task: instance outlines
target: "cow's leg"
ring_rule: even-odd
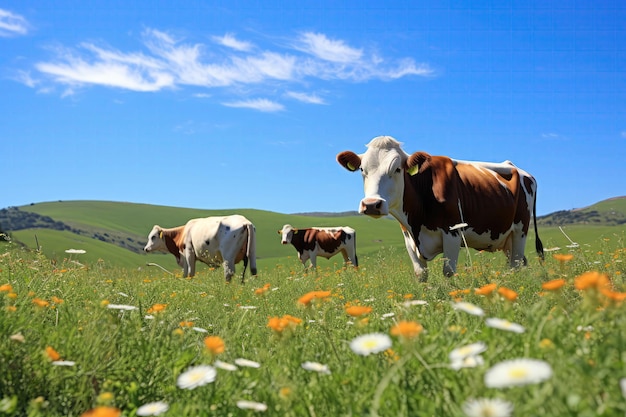
[[[185,249],[184,255],[185,261],[183,277],[191,277],[195,276],[195,267],[196,259],[195,252],[191,249]]]
[[[354,248],[348,246],[344,249],[342,249],[342,253],[344,257],[344,261],[347,263],[350,262],[354,267],[358,267],[358,262]]]
[[[306,268],[306,262],[309,258],[309,256],[308,252],[304,251],[298,255],[299,259],[305,268]]]
[[[245,273],[248,265],[249,259],[247,255],[245,255],[243,259],[243,270],[241,278],[241,283],[244,284],[245,280]]]
[[[412,262],[415,275],[419,280],[421,282],[426,282],[428,277],[427,264],[427,260],[420,255],[412,237],[409,232],[405,230],[403,234],[405,241],[405,245],[409,256]]]
[[[526,242],[526,237],[521,233],[523,232],[517,233],[514,232],[511,241],[511,245],[509,257],[510,267],[514,268],[527,265],[527,261],[524,255],[524,251]]]
[[[312,270],[316,270],[316,254],[314,253],[312,253],[308,256],[310,256],[311,266],[314,269]]]
[[[230,282],[235,272],[235,265],[233,261],[231,260],[224,260],[223,263],[224,275],[226,282]]]
[[[456,272],[458,259],[460,250],[461,238],[460,234],[455,235],[444,233],[443,236],[443,253],[444,259],[443,272],[444,276],[449,277],[453,276]]]

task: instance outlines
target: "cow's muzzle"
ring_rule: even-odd
[[[367,215],[376,218],[384,216],[388,214],[388,208],[387,203],[385,200],[378,198],[364,198],[360,204],[359,213]]]

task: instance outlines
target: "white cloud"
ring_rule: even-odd
[[[284,110],[284,106],[282,104],[265,99],[252,99],[248,100],[239,101],[231,102],[227,102],[223,103],[226,107],[243,108],[248,108],[264,112],[275,112]]]
[[[7,10],[0,9],[0,37],[8,37],[27,34],[29,27],[28,22],[21,16],[13,13]]]
[[[300,35],[292,42],[291,46],[277,45],[261,51],[250,42],[239,40],[230,34],[211,38],[218,44],[229,47],[235,51],[215,50],[215,45],[189,42],[156,29],[146,29],[142,35],[144,51],[121,51],[111,47],[87,43],[80,44],[74,48],[58,48],[52,51],[54,58],[44,62],[35,63],[35,67],[45,78],[37,80],[40,85],[45,80],[65,87],[65,95],[72,94],[77,88],[93,85],[126,89],[139,92],[158,91],[163,89],[190,86],[212,89],[239,88],[246,85],[267,86],[267,94],[284,95],[308,104],[326,104],[322,98],[314,94],[293,92],[290,88],[294,83],[310,82],[318,80],[341,80],[353,82],[365,82],[372,79],[390,81],[409,76],[430,76],[434,72],[425,64],[417,64],[412,58],[386,59],[375,53],[352,47],[342,40],[329,38],[324,34],[308,32]],[[277,111],[285,109],[283,105],[266,99],[238,101],[225,99],[225,106],[252,108],[263,111]],[[35,76],[21,77],[24,84],[34,86]]]
[[[235,38],[232,34],[228,33],[223,36],[219,37],[217,36],[213,36],[212,39],[217,43],[224,46],[234,49],[238,51],[250,51],[254,46],[252,43],[244,41],[240,41]]]
[[[287,96],[304,103],[313,104],[327,104],[324,99],[315,94],[309,94],[300,92],[288,91],[286,94]]]

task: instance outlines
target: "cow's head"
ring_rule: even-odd
[[[281,243],[284,245],[291,243],[292,238],[294,234],[298,232],[298,229],[293,228],[290,224],[285,224],[282,229],[277,232],[281,235]]]
[[[145,253],[146,252],[163,251],[167,251],[166,241],[163,238],[163,230],[159,225],[155,225],[151,231],[148,236],[148,241],[144,248]]]
[[[428,155],[422,152],[418,152],[412,155],[406,154],[401,148],[401,144],[390,136],[380,136],[373,139],[368,145],[365,153],[358,155],[351,151],[345,151],[337,154],[337,161],[345,168],[351,172],[360,169],[363,177],[365,197],[360,202],[359,212],[374,217],[379,217],[387,215],[392,211],[401,211],[403,201],[405,171],[411,175],[415,174]]]

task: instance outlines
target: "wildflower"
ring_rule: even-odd
[[[465,295],[470,293],[470,290],[468,289],[461,289],[457,290],[454,290],[450,292],[449,291],[449,295],[456,298],[460,296],[461,295]]]
[[[236,371],[238,368],[236,366],[229,363],[223,362],[219,360],[217,360],[214,362],[214,366],[219,369],[230,371]]]
[[[518,295],[514,290],[504,287],[502,287],[498,289],[498,293],[503,297],[511,302],[516,300],[518,296]]]
[[[259,402],[243,400],[239,400],[236,404],[238,408],[243,409],[247,409],[255,411],[266,411],[268,406],[264,404]]]
[[[121,416],[121,410],[117,408],[108,406],[100,406],[95,408],[94,408],[83,413],[80,417],[117,417]]]
[[[292,390],[290,387],[281,387],[279,390],[279,397],[284,400],[288,400],[290,398],[293,391]]]
[[[368,356],[372,353],[377,353],[382,352],[391,347],[392,343],[391,339],[386,334],[378,333],[372,333],[359,336],[354,339],[350,342],[350,347],[354,353],[364,356]]]
[[[9,305],[11,306],[6,306],[6,311],[10,312],[14,312],[17,311],[17,307],[15,306]]]
[[[25,339],[21,332],[19,332],[10,336],[9,337],[10,340],[22,343],[26,342],[25,341]]]
[[[204,339],[204,343],[206,348],[211,354],[215,356],[220,354],[225,351],[225,345],[224,341],[221,337],[217,336],[209,336]]]
[[[199,365],[188,369],[177,378],[177,386],[182,389],[194,389],[200,386],[203,386],[214,381],[216,376],[216,370],[212,366],[206,365]]]
[[[394,336],[400,337],[406,339],[412,339],[418,336],[423,330],[423,326],[415,321],[400,321],[391,328],[390,334]]]
[[[472,356],[468,356],[462,359],[451,361],[450,368],[457,371],[463,368],[472,368],[480,366],[484,364],[484,360],[481,355],[476,355]]]
[[[156,303],[145,312],[148,314],[156,313],[164,311],[167,306],[167,304],[160,303]]]
[[[263,287],[255,289],[254,291],[255,295],[262,295],[266,293],[271,287],[270,283],[266,283]]]
[[[59,361],[54,361],[50,364],[57,366],[64,366],[71,367],[75,365],[75,363],[74,361],[62,360],[57,360]]]
[[[353,317],[357,317],[371,313],[372,309],[371,307],[367,306],[349,306],[345,308],[345,310],[347,314]]]
[[[106,305],[107,309],[122,310],[129,311],[136,310],[139,308],[134,306],[129,305],[113,304],[108,304],[108,301]]]
[[[298,299],[298,303],[303,305],[305,306],[309,306],[314,299],[319,299],[323,300],[331,296],[331,292],[329,291],[312,291],[302,296]]]
[[[554,343],[548,338],[543,338],[539,343],[539,347],[542,349],[550,349],[554,347]]]
[[[160,401],[155,402],[151,402],[143,405],[137,409],[136,416],[157,416],[162,414],[169,410],[169,406],[167,403]]]
[[[245,367],[256,368],[260,368],[260,363],[250,360],[242,358],[239,358],[235,359],[235,364],[239,366]]]
[[[525,332],[525,329],[521,324],[513,323],[505,319],[495,318],[487,318],[484,323],[489,327],[521,334]]]
[[[610,282],[608,276],[595,271],[591,271],[582,274],[575,278],[574,284],[575,288],[579,290],[583,290],[594,289],[599,290],[603,288],[609,288]]]
[[[622,394],[626,399],[626,378],[621,378],[619,382]]]
[[[462,406],[463,412],[469,417],[508,417],[512,415],[513,409],[512,403],[498,398],[493,399],[483,398],[477,399],[470,399],[464,402]]]
[[[200,333],[208,333],[208,330],[204,329],[205,328],[196,327],[192,327],[192,331],[193,330]]]
[[[50,346],[46,346],[45,351],[46,354],[51,361],[57,361],[61,359],[61,355],[53,348]]]
[[[270,317],[268,322],[267,327],[269,327],[277,333],[281,333],[287,329],[294,330],[296,326],[302,322],[302,320],[296,317],[289,315],[285,315],[282,317]]]
[[[453,308],[456,310],[460,310],[472,315],[478,316],[482,316],[484,315],[484,311],[479,307],[475,305],[468,302],[455,302],[457,303],[453,303]]]
[[[604,296],[613,301],[620,302],[624,301],[626,298],[626,293],[622,292],[617,292],[604,288],[603,287],[600,291]]]
[[[81,249],[69,249],[64,251],[66,252],[64,253],[73,254],[82,254],[86,253],[86,251]]]
[[[566,283],[565,279],[556,279],[542,283],[542,289],[549,291],[555,291],[559,289],[565,285]]]
[[[552,367],[546,362],[541,360],[521,358],[500,362],[489,369],[484,376],[485,385],[490,388],[502,388],[537,383],[541,382],[548,379],[552,376]]]
[[[39,298],[34,298],[31,302],[41,308],[45,308],[45,307],[49,306],[49,302],[45,300],[43,300]]]
[[[331,374],[331,372],[328,367],[327,365],[316,362],[310,362],[308,361],[301,364],[301,367],[306,370],[316,372],[322,374]]]
[[[13,288],[11,284],[7,283],[0,286],[0,292],[12,292],[13,290]]]
[[[494,283],[490,283],[479,288],[474,291],[476,295],[484,295],[486,296],[491,294],[496,289],[497,285]]]
[[[179,324],[179,326],[183,328],[187,327],[191,327],[193,326],[193,322],[189,321],[181,321]]]
[[[551,256],[562,264],[563,264],[573,259],[575,255],[571,254],[564,254],[556,253]]]
[[[54,295],[51,299],[52,302],[58,305],[58,304],[62,304],[64,301],[64,300],[55,296]]]
[[[478,355],[486,351],[487,347],[484,342],[476,342],[471,344],[456,348],[450,352],[449,357],[450,361],[454,362],[469,357]]]
[[[421,305],[427,305],[428,303],[427,301],[423,300],[408,300],[404,302],[403,301],[403,306],[407,308],[412,306]]]

